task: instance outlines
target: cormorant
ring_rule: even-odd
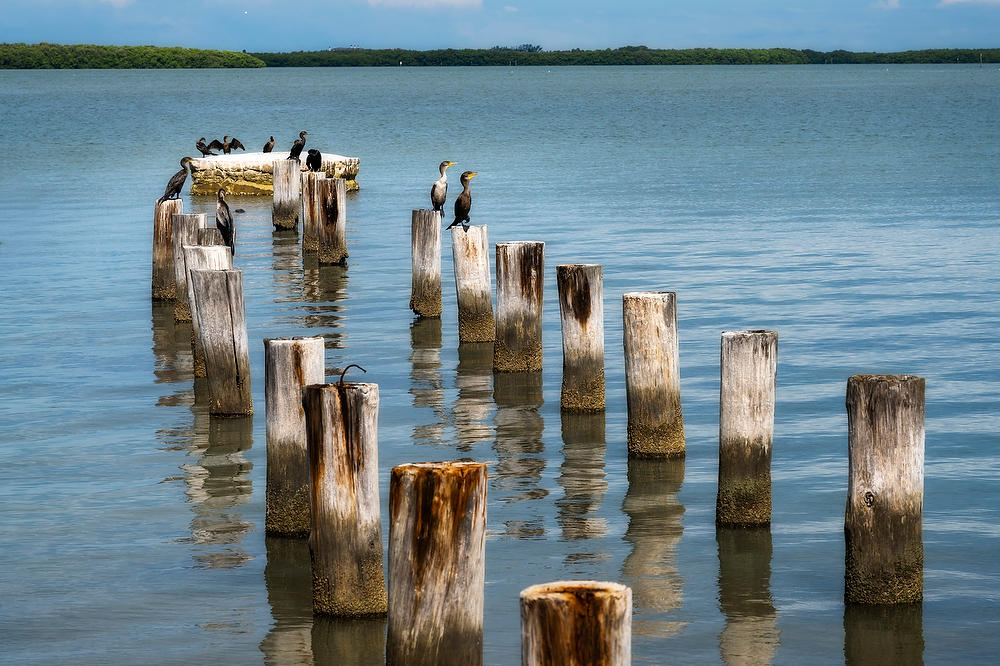
[[[472,202],[469,181],[478,174],[478,172],[466,171],[461,174],[461,182],[463,186],[463,191],[457,198],[454,205],[455,219],[452,224],[446,228],[450,229],[461,222],[464,231],[468,231],[470,219],[469,214]]]
[[[165,188],[163,196],[159,199],[157,203],[170,199],[174,199],[179,198],[179,194],[187,177],[188,171],[188,164],[194,159],[190,157],[183,157],[180,161],[181,169],[172,176]]]
[[[224,144],[217,139],[213,139],[208,145],[208,149],[211,150],[215,149],[222,150],[224,149]]]
[[[215,155],[218,153],[213,153],[209,147],[205,143],[205,137],[201,137],[195,144],[196,149],[200,151],[204,157]]]
[[[264,144],[262,152],[267,153],[271,152],[274,146],[275,142],[274,137],[270,136],[269,140]]]
[[[305,161],[307,166],[310,171],[317,171],[321,170],[322,158],[321,152],[316,149],[309,149],[307,157]]]
[[[307,131],[300,131],[298,140],[295,140],[291,148],[290,153],[287,159],[293,159],[298,160],[306,142],[305,137],[308,133]]]
[[[226,245],[230,248],[231,254],[235,254],[235,228],[233,222],[233,218],[229,207],[224,197],[226,193],[225,188],[220,188],[217,194],[216,225],[220,232]]]
[[[433,210],[437,211],[444,217],[444,212],[443,208],[446,200],[447,185],[446,169],[456,163],[449,161],[442,161],[439,166],[440,178],[433,183],[431,190],[431,199]]]
[[[223,152],[228,155],[233,150],[239,149],[246,150],[244,145],[236,138],[228,135],[224,137],[223,146]]]

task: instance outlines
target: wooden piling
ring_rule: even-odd
[[[471,226],[466,230],[457,226],[452,228],[451,235],[458,310],[459,343],[482,342],[493,342],[495,338],[495,325],[492,301],[492,282],[489,265],[488,244],[488,226]]]
[[[417,209],[411,212],[411,244],[412,268],[410,309],[420,317],[439,318],[442,312],[441,261],[441,215],[438,211]]]
[[[174,278],[175,285],[174,316],[177,322],[191,321],[191,311],[189,299],[189,291],[187,287],[187,271],[184,256],[184,247],[198,244],[199,230],[205,227],[205,214],[175,214],[172,218],[172,231]]]
[[[377,430],[379,395],[377,383],[338,383],[307,386],[303,392],[311,482],[311,522],[310,545],[313,576],[313,610],[315,614],[348,617],[383,615],[388,610],[383,568],[383,556],[378,485],[378,437]]]
[[[272,219],[274,228],[278,230],[291,230],[297,227],[300,205],[300,173],[301,165],[298,160],[290,159],[282,159],[273,161],[273,186]]]
[[[321,199],[318,229],[318,264],[344,264],[349,256],[346,243],[346,185],[344,179],[338,178],[333,179],[328,178],[317,181]]]
[[[628,666],[631,662],[632,590],[627,586],[611,582],[583,581],[559,581],[531,586],[520,592],[522,665],[527,666]]]
[[[321,181],[326,179],[326,173],[313,171],[303,173],[303,182],[302,207],[303,217],[302,250],[306,252],[316,252],[319,248],[319,227],[322,217],[322,196]]]
[[[212,227],[199,229],[198,234],[197,245],[208,246],[215,246],[226,245],[219,230],[213,225]]]
[[[222,270],[233,269],[232,256],[227,246],[221,243],[214,245],[183,246],[183,253],[186,277],[187,299],[191,310],[192,332],[193,372],[195,377],[205,377],[206,373],[204,349],[201,341],[192,284],[189,278],[191,271],[201,269]]]
[[[871,604],[915,603],[922,600],[923,576],[922,516],[924,457],[925,379],[908,375],[854,375],[848,380],[846,402],[848,417],[848,495],[845,516],[845,600],[850,603]]]
[[[390,488],[389,581],[389,605],[386,663],[390,665],[423,665],[452,664],[463,666],[476,666],[482,663],[482,638],[484,595],[487,469],[485,463],[461,462],[403,464],[392,469]]]
[[[716,511],[716,524],[720,526],[765,526],[771,523],[771,457],[774,423],[778,337],[775,331],[725,331],[721,338],[720,384],[719,466]]]
[[[686,454],[680,395],[680,381],[676,310],[676,294],[672,292],[631,292],[623,295],[623,328],[628,416],[627,434],[629,455],[641,457],[680,457]]]
[[[242,270],[214,270],[194,269],[189,276],[192,281],[194,310],[198,318],[199,336],[205,352],[206,374],[209,386],[209,413],[213,416],[245,416],[253,413],[250,379],[249,355],[243,289]]]
[[[604,342],[602,266],[594,264],[557,265],[557,281],[560,305],[563,357],[563,376],[561,396],[561,408],[566,411],[583,412],[604,411],[605,405]]]
[[[153,300],[174,300],[176,293],[173,259],[172,219],[174,214],[181,214],[183,210],[182,199],[168,199],[157,202],[154,212],[152,255],[152,266],[151,295]]]
[[[265,530],[266,534],[296,537],[304,537],[309,534],[311,522],[310,505],[310,482],[305,413],[302,401],[302,390],[306,385],[323,384],[325,369],[325,349],[323,337],[272,338],[264,340],[265,355],[266,455],[266,497]]]
[[[500,243],[496,246],[497,299],[496,328],[494,346],[494,372],[532,372],[542,370],[542,307],[544,276],[544,243],[535,241]]]

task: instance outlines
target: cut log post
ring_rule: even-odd
[[[273,338],[264,340],[265,352],[266,458],[266,497],[265,530],[266,534],[296,537],[304,537],[309,534],[311,522],[310,505],[310,482],[305,413],[302,401],[302,390],[306,385],[323,384],[325,369],[325,349],[323,337]]]
[[[225,270],[232,269],[232,255],[224,244],[212,245],[184,246],[183,252],[186,277],[187,299],[191,309],[192,335],[193,373],[195,377],[205,377],[206,373],[204,349],[200,337],[200,331],[193,292],[193,286],[190,280],[190,274],[192,270],[206,269],[215,270]]]
[[[174,275],[175,286],[174,317],[177,322],[191,321],[191,311],[189,299],[189,291],[187,287],[187,271],[184,256],[184,247],[198,245],[198,236],[199,230],[205,227],[205,214],[175,214],[172,219],[172,230]]]
[[[302,251],[307,252],[316,252],[319,248],[319,227],[322,217],[322,196],[321,182],[327,178],[323,172],[305,172],[303,176],[303,202],[302,206],[303,216]]]
[[[219,230],[214,225],[214,219],[211,227],[199,229],[198,232],[198,236],[197,245],[208,246],[217,246],[226,245]]]
[[[211,416],[245,416],[253,414],[248,344],[242,276],[241,270],[196,270],[190,272],[193,288],[193,301],[198,319],[199,334],[205,353],[206,374],[209,386],[209,412]]]
[[[923,576],[922,515],[924,461],[925,379],[908,375],[855,375],[848,380],[846,401],[848,417],[848,493],[845,517],[845,600],[850,603],[875,604],[917,603],[922,600]]]
[[[627,586],[611,582],[583,581],[559,581],[530,586],[520,593],[522,665],[527,666],[583,666],[587,665],[624,666],[631,664],[632,590]]]
[[[411,238],[412,260],[411,297],[409,306],[414,313],[422,317],[436,318],[441,316],[442,308],[441,264],[441,215],[438,211],[417,209],[411,212]]]
[[[278,230],[288,230],[295,229],[298,223],[300,206],[300,175],[301,163],[294,159],[282,159],[273,161],[273,187],[272,220],[274,228]]]
[[[488,226],[471,226],[466,230],[456,226],[452,228],[451,233],[458,311],[459,343],[480,342],[493,342],[495,338],[495,325],[492,298],[492,282],[489,265],[488,244]]]
[[[339,383],[306,386],[302,399],[305,412],[311,483],[311,522],[310,545],[313,576],[313,610],[314,614],[344,617],[359,617],[386,614],[387,600],[383,568],[383,555],[378,484],[378,438],[377,429],[379,398],[378,385],[369,383]]]
[[[344,264],[349,256],[346,243],[346,186],[343,178],[333,179],[327,178],[317,181],[317,186],[320,190],[321,203],[318,230],[318,264]]]
[[[679,360],[676,314],[676,294],[672,292],[632,292],[623,295],[623,328],[628,418],[627,433],[629,455],[641,457],[680,457],[685,455],[685,442],[681,406]]]
[[[386,663],[392,665],[425,665],[448,664],[475,666],[482,663],[482,637],[484,600],[487,469],[485,463],[446,462],[402,465],[393,468],[390,486],[389,583],[389,607]]]
[[[156,202],[154,213],[153,237],[152,250],[152,300],[173,300],[176,296],[175,286],[172,223],[173,215],[183,213],[183,204],[181,199],[169,199]]]
[[[542,308],[544,277],[544,243],[535,241],[497,243],[496,248],[497,300],[496,330],[494,345],[494,372],[525,372],[542,371]]]
[[[603,295],[602,268],[600,265],[557,265],[557,281],[560,305],[563,355],[563,376],[561,396],[561,408],[568,411],[581,412],[603,411],[605,406]]]
[[[776,387],[777,352],[777,332],[757,330],[723,332],[721,341],[719,459],[716,524],[720,526],[765,526],[771,523],[771,463]]]

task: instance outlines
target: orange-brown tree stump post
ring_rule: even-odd
[[[320,200],[318,227],[318,250],[317,259],[319,264],[323,265],[344,264],[349,255],[346,240],[346,184],[344,179],[340,178],[331,179],[327,178],[316,181],[320,194]]]
[[[173,257],[173,244],[172,219],[175,214],[183,214],[183,201],[179,199],[167,199],[156,203],[154,213],[152,252],[152,266],[151,295],[153,300],[167,301],[172,300],[176,297]]]
[[[458,313],[459,337],[460,343],[477,342],[493,342],[495,338],[495,324],[492,300],[492,282],[489,263],[488,246],[488,226],[471,226],[466,230],[458,226],[452,228],[451,233]]]
[[[563,361],[563,375],[561,395],[561,408],[566,411],[581,412],[596,412],[605,410],[604,339],[602,266],[594,264],[557,265],[557,279],[561,318]]]
[[[175,214],[172,219],[173,258],[175,288],[174,317],[177,322],[191,321],[191,312],[187,282],[187,271],[184,258],[184,247],[198,245],[199,230],[205,227],[206,219],[206,214]]]
[[[273,161],[273,181],[272,222],[275,230],[289,230],[296,229],[298,224],[300,207],[300,176],[301,164],[298,160],[290,159],[282,159]]]
[[[442,307],[441,258],[441,214],[433,210],[417,209],[411,213],[411,242],[412,268],[410,309],[420,317],[436,318],[441,316]]]
[[[496,327],[494,346],[494,372],[533,372],[542,370],[542,312],[544,277],[544,243],[535,241],[497,243],[496,250],[497,294]]]
[[[183,247],[187,299],[191,310],[192,336],[193,373],[195,377],[202,378],[206,376],[205,358],[204,350],[201,340],[192,283],[190,279],[191,270],[207,269],[212,270],[222,270],[233,269],[232,256],[228,247],[222,244],[222,240],[217,229],[213,229],[219,237],[219,244],[209,245],[187,245]]]

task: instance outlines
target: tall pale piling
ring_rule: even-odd
[[[339,178],[334,179],[326,178],[317,181],[321,199],[319,211],[318,236],[318,263],[323,264],[343,264],[349,256],[347,249],[346,238],[346,186],[344,180]]]
[[[245,416],[253,413],[250,376],[249,357],[242,275],[240,270],[196,270],[191,271],[189,277],[192,282],[194,310],[198,318],[199,336],[205,352],[206,374],[209,386],[209,413],[213,416]]]
[[[672,292],[631,292],[623,295],[623,329],[628,418],[627,433],[629,455],[641,457],[679,457],[685,455],[685,442],[681,406],[679,360],[676,312],[676,294]]]
[[[631,662],[631,639],[632,593],[630,587],[612,582],[584,581],[559,581],[531,586],[520,592],[522,665],[527,666],[628,666]]]
[[[581,412],[603,411],[605,407],[603,293],[602,266],[593,264],[579,265],[557,265],[557,280],[561,318],[563,361],[563,376],[561,396],[561,408],[568,411]]]
[[[492,298],[492,282],[489,263],[488,246],[488,226],[471,226],[466,230],[457,226],[452,228],[451,234],[458,311],[459,343],[480,342],[493,342],[495,338],[495,325]]]
[[[777,363],[777,333],[773,331],[725,331],[721,338],[720,384],[719,467],[716,512],[716,524],[722,526],[764,526],[771,523],[771,466]]]
[[[274,228],[278,230],[286,230],[295,229],[298,223],[300,206],[300,173],[301,165],[299,161],[294,159],[281,159],[273,161],[273,186],[272,219]]]
[[[845,600],[850,603],[873,604],[915,603],[922,600],[923,576],[922,515],[924,461],[925,379],[908,375],[855,375],[848,379],[846,401],[848,417],[848,491],[845,518]]]
[[[411,212],[411,236],[412,260],[411,297],[409,306],[414,313],[422,317],[440,317],[442,309],[441,264],[441,215],[438,211],[417,209]]]
[[[389,587],[389,607],[386,664],[426,665],[449,664],[475,666],[482,663],[482,639],[484,596],[487,470],[485,463],[446,462],[401,465],[393,468],[390,482]]]
[[[496,246],[497,297],[496,328],[494,346],[494,372],[511,372],[540,371],[542,367],[542,306],[544,275],[544,243],[535,241],[500,243]]]
[[[192,270],[206,269],[215,270],[222,270],[233,269],[232,256],[227,246],[219,244],[213,245],[184,246],[183,250],[187,299],[191,309],[193,366],[193,373],[195,377],[205,377],[206,373],[204,349],[201,341],[199,324],[197,316],[192,284],[189,278]]]
[[[311,522],[310,545],[313,576],[313,612],[322,615],[354,617],[386,614],[387,608],[386,589],[383,572],[383,556],[378,485],[378,440],[377,427],[379,398],[378,385],[369,383],[339,383],[306,386],[303,393],[311,482]]]
[[[306,435],[306,419],[302,399],[302,390],[306,385],[323,384],[325,368],[325,350],[323,337],[272,338],[264,340],[265,355],[266,455],[267,460],[265,530],[267,534],[300,537],[308,536],[311,526],[309,461]]]
[[[220,232],[215,226],[207,228],[202,228],[198,230],[197,245],[210,246],[220,246],[225,244]]]
[[[308,252],[316,252],[319,248],[319,227],[322,216],[322,196],[321,181],[326,179],[326,175],[321,172],[310,172],[303,173],[302,214],[303,212],[302,250]]]
[[[173,257],[175,289],[174,314],[175,321],[191,321],[191,312],[187,282],[187,272],[184,255],[184,246],[198,245],[199,230],[205,227],[206,214],[175,214],[172,218]]]
[[[173,215],[183,213],[183,205],[180,199],[159,200],[155,205],[154,216],[152,252],[152,266],[151,295],[153,300],[173,300],[176,295],[175,286],[172,223]]]

